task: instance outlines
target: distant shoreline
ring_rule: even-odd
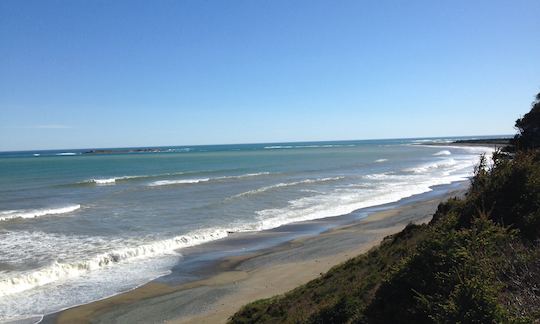
[[[438,146],[472,146],[487,147],[485,146],[500,148],[510,145],[512,138],[491,138],[489,139],[476,139],[458,140],[450,142],[436,142],[438,141],[420,143],[419,145]]]

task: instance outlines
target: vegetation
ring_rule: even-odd
[[[532,110],[516,123],[519,132],[514,139],[515,147],[513,154],[497,152],[493,155],[493,163],[488,165],[486,157],[482,157],[473,177],[469,191],[464,198],[450,200],[440,205],[431,222],[426,225],[409,225],[401,232],[386,238],[381,245],[332,269],[322,276],[281,296],[260,300],[245,306],[230,319],[231,323],[521,323],[540,322],[540,149],[540,93],[533,104]]]
[[[515,146],[518,150],[535,149],[540,147],[540,93],[538,93],[532,105],[532,109],[524,116],[516,121],[515,126],[518,130],[518,134],[515,136],[514,141]]]

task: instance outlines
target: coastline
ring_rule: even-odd
[[[501,139],[493,139],[487,140],[464,140],[448,142],[428,142],[417,144],[415,145],[420,145],[440,147],[485,147],[490,148],[495,150],[497,149],[501,149],[511,144],[509,139],[499,140]]]
[[[232,235],[228,238],[182,251],[185,257],[177,269],[173,269],[171,275],[164,276],[132,290],[107,298],[71,308],[45,316],[41,323],[69,323],[74,322],[91,323],[168,322],[174,323],[195,322],[210,323],[223,322],[243,305],[249,302],[283,293],[315,278],[332,267],[375,246],[385,237],[401,230],[410,222],[420,223],[429,221],[441,201],[464,193],[468,186],[468,180],[451,184],[434,187],[433,191],[403,199],[394,203],[362,209],[346,215],[313,221],[289,224],[269,231]]]

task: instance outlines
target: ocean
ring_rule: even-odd
[[[133,288],[170,272],[172,267],[182,267],[182,249],[227,237],[230,233],[267,230],[291,223],[347,214],[357,209],[385,204],[430,191],[432,187],[466,180],[471,176],[480,154],[492,151],[488,148],[476,147],[420,145],[424,142],[449,142],[459,138],[441,138],[257,144],[169,147],[153,149],[70,150],[0,153],[0,321],[39,316],[65,308],[110,296]]]

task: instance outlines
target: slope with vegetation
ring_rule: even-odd
[[[473,323],[523,323],[540,322],[540,93],[530,112],[516,122],[518,132],[513,141],[514,147],[493,155],[493,163],[488,165],[484,156],[477,167],[468,192],[464,198],[450,200],[440,205],[430,224],[408,226],[401,232],[386,238],[379,247],[335,267],[320,277],[283,295],[254,302],[245,306],[230,319],[231,323]]]

